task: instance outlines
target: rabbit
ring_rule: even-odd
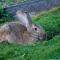
[[[32,23],[32,21],[30,15],[26,12],[21,12],[20,10],[19,14],[17,11],[16,16],[19,20],[14,22],[11,22],[7,23],[0,27],[0,42],[6,41],[10,43],[24,44],[35,43],[33,42],[39,41],[43,41],[44,40],[45,32],[45,31],[42,27]]]

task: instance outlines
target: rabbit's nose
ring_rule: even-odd
[[[38,40],[43,40],[43,37],[38,37]]]
[[[38,39],[42,41],[43,41],[47,38],[46,37],[45,35],[41,36],[38,36]]]

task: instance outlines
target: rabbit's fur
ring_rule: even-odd
[[[10,23],[5,24],[4,25],[0,27],[0,42],[2,42],[2,41],[8,41],[10,43],[26,44],[27,43],[28,44],[28,43],[32,43],[38,41],[38,40],[43,40],[45,33],[44,29],[43,30],[41,26],[39,27],[37,25],[34,24],[31,24],[32,25],[28,24],[28,23],[26,24],[26,25],[20,23],[19,21],[18,22],[10,22]],[[29,29],[31,30],[29,31]],[[22,21],[22,20],[21,20]],[[27,24],[28,24],[28,25]],[[29,26],[28,26],[29,25]]]

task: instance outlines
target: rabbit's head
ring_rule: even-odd
[[[25,11],[26,12],[18,11],[17,11],[16,15],[22,25],[24,25],[27,29],[27,31],[31,33],[33,38],[35,38],[37,40],[43,40],[45,35],[45,32],[43,28],[42,27],[32,23],[32,21],[31,17],[29,13]]]
[[[34,37],[38,40],[42,40],[40,41],[44,40],[45,36],[45,30],[41,27],[43,26],[39,26],[35,24],[32,24],[32,28],[31,26],[32,32],[31,30],[33,37]]]

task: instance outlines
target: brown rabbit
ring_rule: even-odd
[[[42,41],[44,39],[45,33],[44,29],[40,26],[39,27],[35,24],[33,24],[30,17],[28,13],[19,11],[16,13],[16,16],[19,20],[20,21],[12,22],[2,25],[4,26],[1,26],[0,31],[0,42],[4,41],[8,41],[10,43],[15,43],[22,44],[26,44],[35,42],[39,40]]]

